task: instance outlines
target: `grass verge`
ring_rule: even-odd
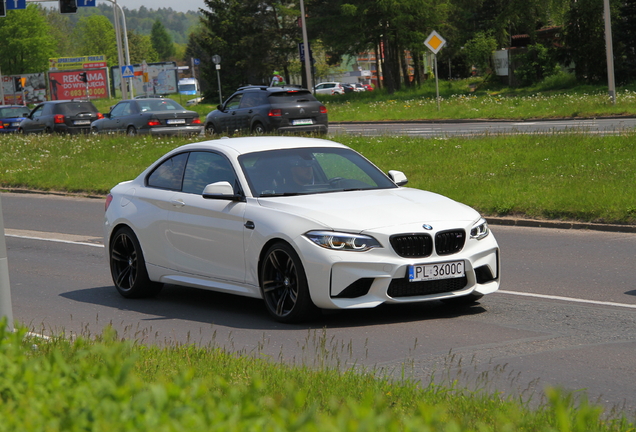
[[[484,393],[475,393],[435,385],[421,386],[405,379],[396,381],[359,371],[284,365],[244,355],[233,354],[214,347],[200,347],[190,344],[165,347],[148,346],[122,340],[109,328],[95,338],[79,337],[71,341],[62,337],[43,340],[28,335],[23,327],[12,333],[4,330],[6,321],[0,325],[0,431],[181,431],[339,431],[481,431],[555,431],[564,432],[623,431],[634,430],[634,426],[624,417],[608,419],[602,416],[602,409],[581,400],[574,404],[572,396],[554,389],[548,390],[546,404],[532,410],[517,400]]]
[[[636,180],[636,133],[628,133],[618,136],[595,136],[573,133],[523,135],[494,135],[469,138],[423,138],[384,136],[374,137],[337,136],[333,139],[355,148],[376,163],[382,170],[397,169],[405,172],[409,178],[409,186],[437,192],[469,205],[490,216],[520,215],[525,217],[607,223],[636,224],[636,205],[632,190]],[[76,192],[104,195],[118,182],[133,179],[151,163],[167,151],[193,140],[184,138],[168,138],[109,136],[29,136],[0,136],[0,185],[4,187]]]

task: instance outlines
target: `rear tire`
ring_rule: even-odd
[[[285,323],[291,323],[309,320],[316,317],[320,311],[313,303],[310,296],[306,275],[300,259],[292,247],[286,243],[280,242],[271,246],[264,255],[260,270],[260,282],[262,295],[269,313],[275,320]]]
[[[252,126],[252,130],[253,134],[258,135],[262,135],[266,133],[266,132],[265,128],[263,124],[259,122],[257,122]]]
[[[109,247],[109,256],[111,275],[116,288],[123,297],[130,298],[135,298],[150,297],[159,293],[164,284],[151,281],[148,275],[142,250],[138,240],[132,230],[127,227],[122,227],[115,232],[111,239]]]
[[[127,129],[126,134],[129,136],[135,136],[137,135],[137,131],[134,126],[129,126]]]

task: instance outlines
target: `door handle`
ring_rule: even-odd
[[[180,199],[173,199],[172,201],[171,199],[171,203],[174,207],[178,207],[179,208],[185,206],[185,203]]]
[[[247,221],[244,225],[245,228],[248,229],[254,229],[255,227],[255,225],[253,221]]]

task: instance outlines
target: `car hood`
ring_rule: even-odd
[[[324,228],[361,232],[380,229],[385,227],[427,223],[457,221],[459,225],[463,226],[477,220],[481,216],[474,209],[436,193],[410,188],[339,192],[283,197],[258,198],[261,206],[296,215],[317,222]]]

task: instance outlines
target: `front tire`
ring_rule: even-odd
[[[204,135],[207,136],[213,136],[217,134],[217,132],[213,124],[211,123],[207,123],[205,126],[204,131]]]
[[[116,288],[123,297],[130,298],[138,298],[154,296],[162,289],[163,284],[151,281],[148,275],[143,254],[139,242],[131,229],[127,227],[122,227],[117,230],[110,241],[109,256],[111,275]]]
[[[262,294],[269,314],[277,321],[285,323],[290,323],[308,320],[317,316],[319,309],[313,304],[309,292],[307,280],[301,260],[290,245],[281,242],[273,245],[266,251],[260,270],[260,282]]]

